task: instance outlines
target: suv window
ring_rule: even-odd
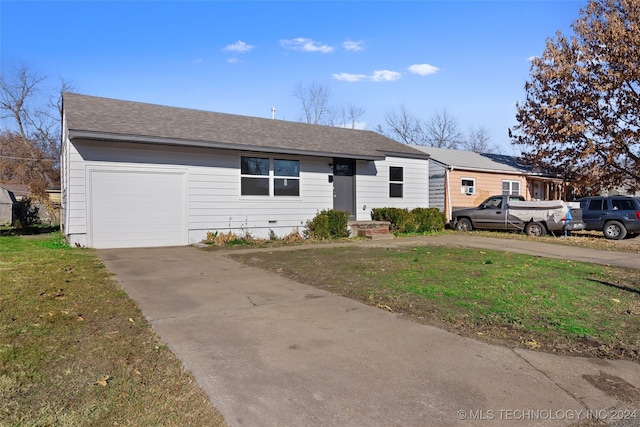
[[[595,211],[606,210],[607,208],[606,204],[606,200],[602,199],[594,199],[589,202],[588,210],[591,211]]]
[[[612,199],[612,204],[613,210],[635,210],[635,206],[631,200],[628,200]]]

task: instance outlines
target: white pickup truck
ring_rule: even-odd
[[[529,236],[540,236],[551,233],[585,229],[585,225],[582,221],[582,212],[579,207],[573,208],[561,200],[543,201],[525,201],[522,196],[496,195],[488,198],[477,207],[453,211],[450,226],[458,231],[469,231],[475,229],[513,231],[522,231]],[[568,212],[570,220],[566,220]]]

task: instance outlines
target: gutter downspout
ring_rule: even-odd
[[[451,194],[450,192],[450,172],[454,169],[451,167],[446,167],[445,170],[445,187],[446,191],[445,198],[445,206],[447,218],[449,222],[452,218]]]

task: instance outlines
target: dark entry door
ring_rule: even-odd
[[[350,219],[355,219],[355,161],[348,159],[334,159],[333,166],[333,190],[334,196],[333,209],[336,210],[346,211],[350,213]]]

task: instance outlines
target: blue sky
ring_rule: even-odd
[[[543,53],[545,41],[559,30],[567,34],[587,0],[525,1],[281,1],[14,1],[0,0],[0,68],[5,74],[22,61],[47,77],[53,87],[59,76],[72,83],[76,93],[220,112],[270,118],[272,105],[277,119],[300,120],[301,105],[293,95],[296,85],[322,84],[331,90],[330,104],[340,108],[350,103],[366,109],[361,119],[371,131],[384,123],[385,114],[404,105],[409,114],[426,121],[437,111],[447,110],[465,133],[469,127],[486,127],[494,143],[508,154],[515,154],[507,139],[507,128],[515,124],[515,102],[524,99],[524,86],[529,74],[529,58]]]

